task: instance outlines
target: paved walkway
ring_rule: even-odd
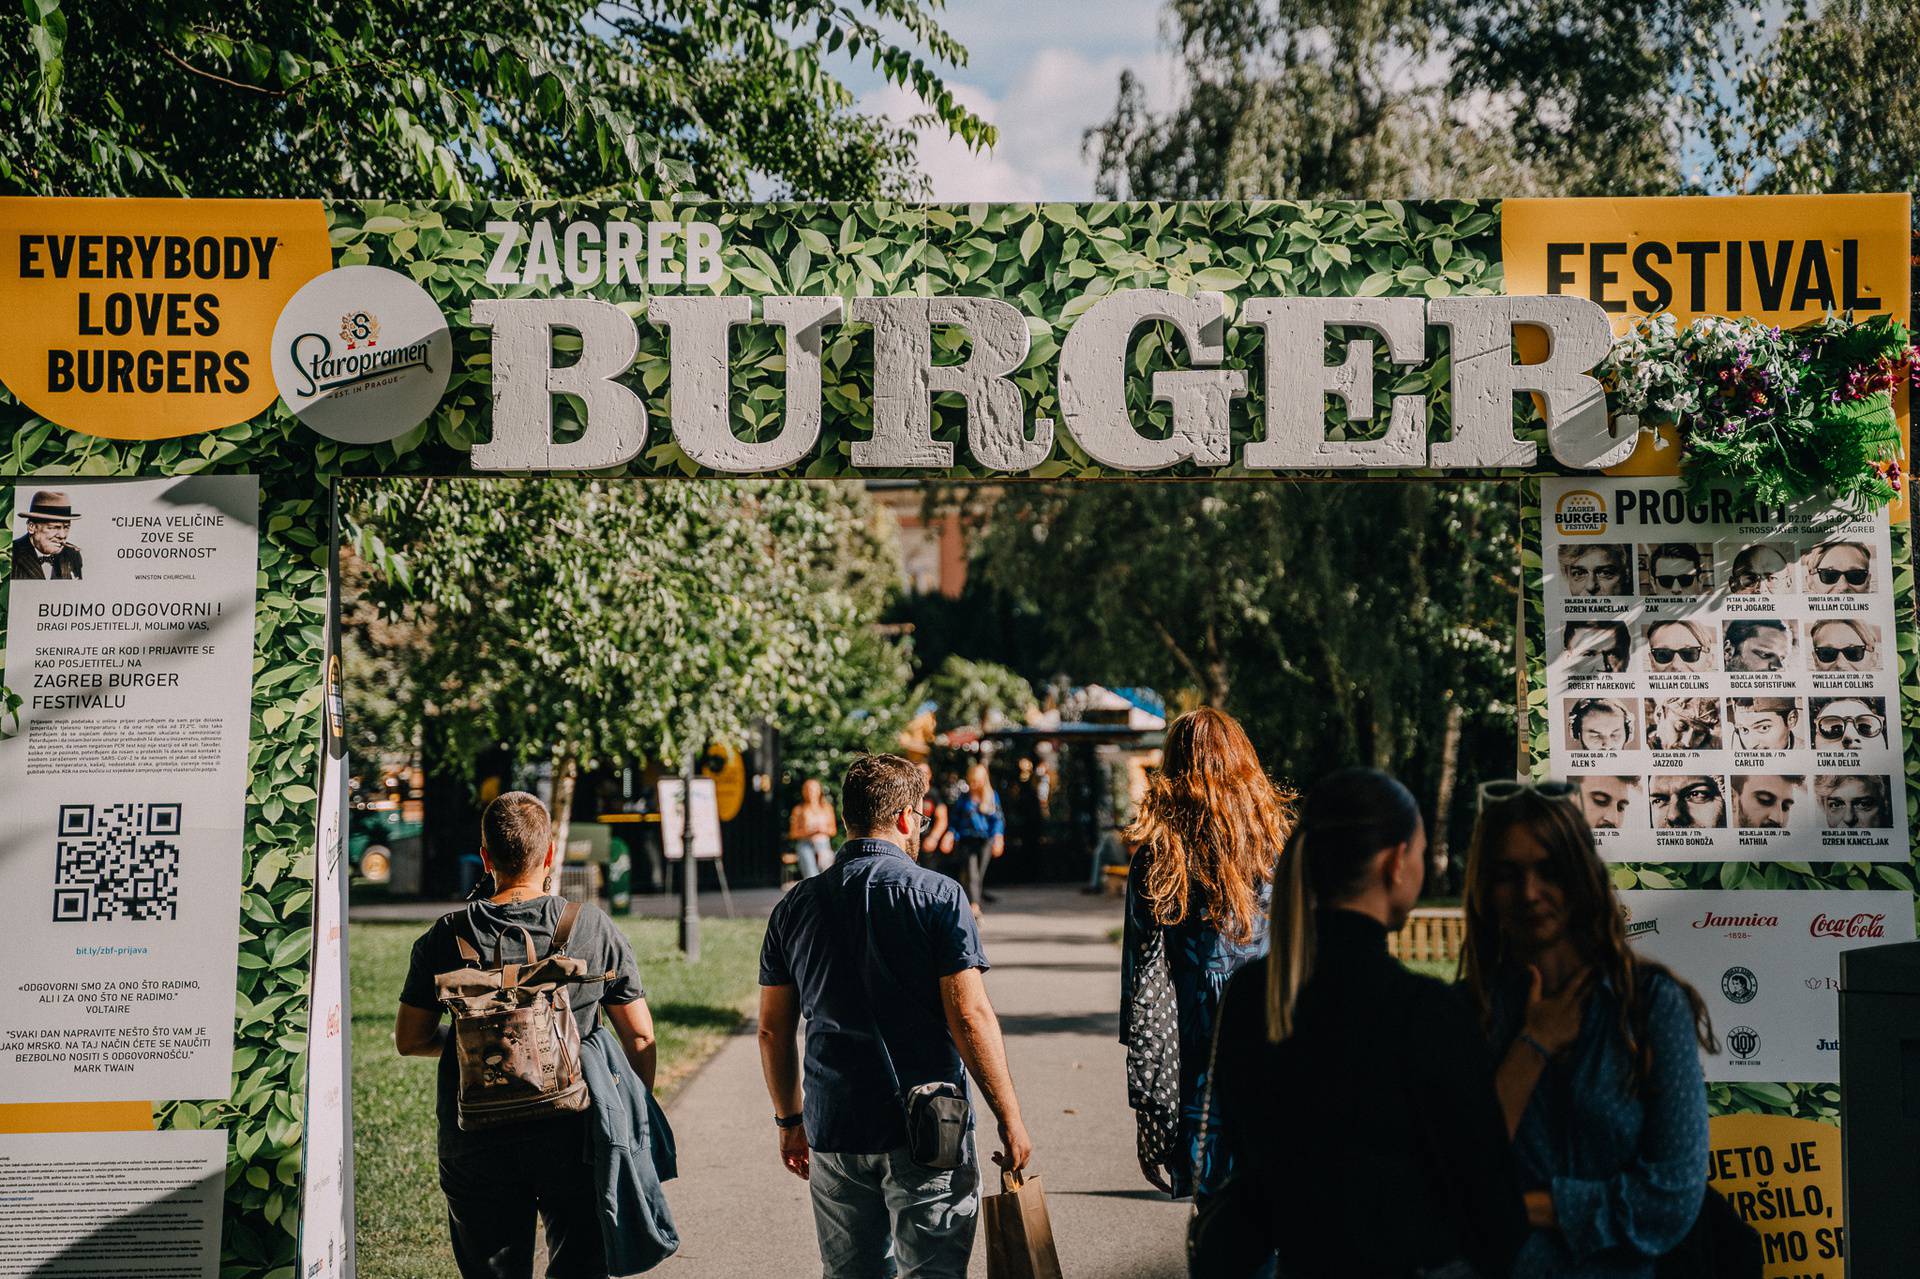
[[[1036,1153],[1032,1168],[1044,1185],[1064,1272],[1069,1279],[1180,1279],[1184,1274],[1183,1231],[1189,1207],[1167,1201],[1147,1186],[1135,1165],[1133,1117],[1125,1102],[1124,1051],[1118,1043],[1118,949],[1107,936],[1120,922],[1115,898],[1084,896],[1071,887],[999,889],[1000,903],[987,915],[988,988],[1006,1033],[1012,1072]],[[676,1099],[668,1112],[680,1140],[680,1179],[666,1188],[683,1241],[680,1253],[655,1272],[669,1279],[802,1278],[820,1273],[805,1185],[780,1166],[752,1027],[729,1042]],[[988,1140],[981,1143],[984,1188],[999,1189]],[[976,1242],[971,1275],[985,1276],[984,1235]]]

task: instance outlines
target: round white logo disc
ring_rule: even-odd
[[[328,271],[303,286],[281,311],[273,337],[272,370],[281,398],[303,422],[325,436],[347,443],[370,444],[397,439],[433,413],[449,381],[453,342],[444,315],[429,294],[408,276],[381,267],[355,266]]]

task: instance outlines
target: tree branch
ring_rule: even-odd
[[[290,96],[285,90],[273,90],[233,80],[194,66],[169,49],[163,47],[159,50],[165,57],[189,73],[232,88],[274,98],[285,98]]]

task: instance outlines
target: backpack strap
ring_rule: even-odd
[[[561,914],[553,936],[551,953],[556,954],[564,953],[574,926],[581,912],[581,903],[568,900]]]
[[[482,956],[476,947],[477,935],[474,931],[469,910],[464,909],[450,913],[445,917],[453,934],[458,953],[462,960],[471,966],[478,967],[483,963]]]

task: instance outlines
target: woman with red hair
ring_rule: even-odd
[[[1218,1141],[1202,1137],[1200,1119],[1214,1021],[1225,986],[1235,970],[1266,952],[1268,907],[1277,859],[1293,825],[1295,794],[1269,780],[1240,723],[1221,711],[1203,707],[1180,717],[1168,729],[1161,768],[1152,776],[1138,814],[1124,835],[1134,854],[1127,891],[1122,978],[1122,1042],[1127,1045],[1129,1100],[1137,1115],[1139,1162],[1149,1182],[1177,1198],[1205,1192],[1219,1179],[1213,1156]]]

